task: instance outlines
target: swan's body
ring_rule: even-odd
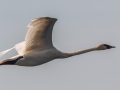
[[[48,62],[54,59],[61,58],[65,58],[84,53],[97,50],[103,50],[107,49],[114,48],[114,46],[112,46],[105,44],[100,45],[96,47],[80,51],[69,53],[65,53],[58,50],[53,46],[52,41],[52,33],[53,27],[55,23],[57,20],[56,18],[44,17],[40,18],[39,18],[32,20],[32,22],[28,25],[29,29],[27,33],[25,39],[25,43],[24,41],[21,45],[23,46],[16,47],[16,51],[17,50],[19,55],[11,58],[9,59],[3,60],[0,64],[1,65],[12,65],[29,66],[33,66],[40,65],[44,63]]]
[[[16,63],[15,64],[15,65],[28,66],[32,66],[41,65],[42,64],[50,61],[57,58],[64,58],[65,57],[63,53],[54,48],[50,48],[52,49],[42,50],[44,51],[38,51],[32,52],[24,56],[24,58],[23,58]]]

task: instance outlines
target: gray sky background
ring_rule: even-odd
[[[84,49],[93,47],[100,44],[105,43],[116,46],[118,48],[104,51],[97,51],[84,54],[65,59],[57,59],[45,64],[39,66],[33,67],[9,66],[0,66],[0,89],[3,90],[120,90],[120,50],[120,21],[120,0],[8,0],[0,0],[0,42],[2,42],[0,47],[0,51],[2,51],[12,47],[17,43],[23,41],[26,34],[27,30],[26,26],[30,23],[30,20],[39,17],[46,16],[58,18],[58,20],[55,25],[53,32],[53,42],[55,47],[62,51],[66,52],[70,52]],[[6,55],[0,58],[0,60],[16,55],[15,49]]]

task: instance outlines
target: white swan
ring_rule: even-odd
[[[25,41],[19,44],[15,45],[16,50],[17,50],[19,55],[13,57],[2,61],[0,64],[1,65],[12,65],[29,66],[33,66],[40,65],[44,63],[48,62],[54,59],[61,58],[66,58],[77,55],[92,51],[100,50],[104,50],[114,48],[116,47],[105,44],[102,44],[96,47],[95,47],[88,49],[75,52],[69,53],[62,52],[58,50],[53,46],[52,41],[52,33],[53,27],[55,23],[57,20],[56,18],[44,17],[41,18],[37,18],[33,20],[32,21],[29,25],[28,24],[29,29],[26,35],[25,40]],[[3,53],[3,54],[7,52],[8,51],[4,52]]]

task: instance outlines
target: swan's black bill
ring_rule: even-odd
[[[104,45],[107,49],[116,48],[115,46],[111,46],[107,44],[104,44]]]

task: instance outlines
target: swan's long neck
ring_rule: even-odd
[[[93,51],[97,50],[97,48],[89,48],[91,49],[87,49],[75,52],[68,53],[64,53],[66,54],[66,58],[69,57],[81,54]]]

